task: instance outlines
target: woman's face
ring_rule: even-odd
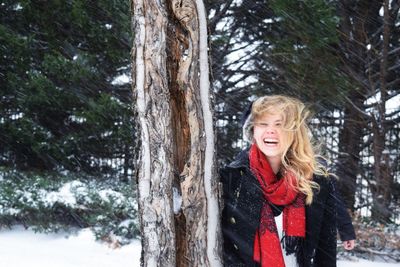
[[[285,149],[284,142],[286,135],[283,129],[283,120],[282,115],[278,114],[264,114],[254,122],[253,134],[253,138],[258,147],[269,160],[280,160],[283,153]]]

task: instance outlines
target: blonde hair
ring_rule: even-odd
[[[314,174],[325,176],[329,176],[327,169],[320,163],[316,159],[321,156],[316,154],[315,149],[310,140],[309,131],[306,121],[310,114],[309,110],[305,106],[301,101],[295,98],[281,95],[271,95],[258,98],[252,105],[251,113],[244,126],[245,135],[249,141],[253,139],[253,132],[254,122],[266,114],[278,115],[282,116],[283,125],[282,126],[285,134],[281,141],[284,147],[284,149],[281,160],[284,170],[293,172],[296,176],[297,184],[296,189],[306,195],[306,204],[311,204],[313,197],[313,189],[319,189],[318,184],[312,180]]]

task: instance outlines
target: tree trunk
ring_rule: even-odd
[[[339,178],[340,189],[347,207],[353,211],[354,211],[355,203],[356,181],[360,170],[359,169],[360,153],[362,148],[361,145],[363,134],[363,130],[365,123],[358,112],[351,103],[346,103],[344,114],[344,123],[339,136],[339,150],[337,174]],[[361,107],[364,100],[364,97],[356,92],[351,94],[349,100],[356,106]]]
[[[145,0],[134,0],[133,4],[134,20],[134,30],[135,38],[133,56],[133,74],[134,80],[133,84],[135,91],[138,116],[140,124],[140,132],[141,146],[138,179],[139,213],[140,211],[142,242],[142,266],[159,266],[160,262],[165,266],[175,266],[175,233],[172,194],[172,183],[174,175],[174,168],[171,156],[173,144],[171,138],[172,134],[171,119],[172,112],[169,103],[169,90],[167,85],[166,52],[166,38],[167,20],[165,15],[164,6],[159,6],[160,2]]]
[[[181,1],[132,0],[133,26],[135,37],[133,52],[133,88],[136,100],[141,136],[141,154],[138,177],[139,208],[141,220],[142,248],[142,266],[222,266],[219,223],[218,181],[216,173],[214,146],[214,134],[208,75],[207,33],[205,9],[201,0]]]
[[[378,119],[374,117],[372,125],[373,131],[374,171],[376,182],[371,189],[373,199],[373,203],[371,211],[371,216],[373,220],[385,223],[390,222],[391,214],[390,208],[392,186],[394,182],[393,177],[391,174],[391,166],[389,160],[389,151],[386,146],[385,139],[387,131],[386,122],[386,103],[388,95],[387,91],[388,61],[388,53],[390,33],[389,4],[389,0],[383,0],[383,7],[384,18],[383,23],[383,32],[382,53],[380,65],[380,91],[381,99],[377,106],[378,112],[377,111]]]
[[[366,119],[363,113],[364,108],[363,104],[366,99],[366,95],[370,90],[368,79],[364,77],[365,67],[363,62],[360,63],[360,59],[366,58],[366,48],[367,42],[364,30],[367,26],[370,6],[367,1],[362,1],[355,7],[353,1],[340,1],[338,10],[341,17],[340,28],[340,41],[342,65],[342,70],[349,79],[351,87],[356,87],[349,89],[349,96],[345,104],[343,128],[341,129],[339,137],[339,147],[338,168],[337,173],[342,194],[348,208],[354,211],[355,201],[356,184],[357,176],[360,172],[360,161],[361,145],[363,141],[363,129],[366,125]],[[355,16],[354,13],[363,15]]]

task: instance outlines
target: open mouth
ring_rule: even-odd
[[[277,145],[278,143],[278,141],[274,139],[268,139],[266,138],[262,141],[264,141],[264,144],[271,145]]]

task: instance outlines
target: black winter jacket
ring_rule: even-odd
[[[236,267],[243,266],[243,267],[260,266],[257,262],[253,261],[253,245],[255,233],[259,225],[262,203],[264,199],[257,180],[249,169],[248,151],[242,151],[234,161],[220,171],[221,179],[223,186],[223,191],[224,207],[222,213],[222,227],[224,246],[224,266]],[[336,267],[336,240],[337,198],[333,179],[318,176],[314,176],[313,180],[319,184],[320,190],[314,192],[314,198],[312,204],[306,207],[306,237],[301,250],[298,259],[302,266],[309,267]],[[352,226],[351,220],[343,224],[351,227],[345,231],[350,237]],[[279,214],[282,208],[276,206],[273,210],[275,215]],[[340,211],[347,214],[346,219],[350,219],[345,208]]]

